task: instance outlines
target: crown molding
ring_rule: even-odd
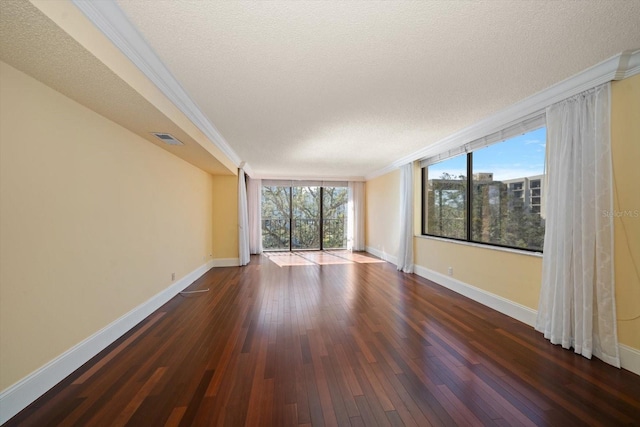
[[[628,58],[626,66],[626,70],[623,77],[615,80],[622,80],[631,77],[635,75],[640,74],[640,50],[635,50],[637,51],[631,53]]]
[[[640,50],[628,50],[612,57],[550,87],[518,102],[503,110],[409,155],[399,159],[387,166],[366,175],[364,179],[369,180],[390,172],[406,164],[445,152],[477,139],[498,131],[542,112],[549,106],[589,89],[613,80],[621,80],[640,73]]]
[[[249,177],[252,178],[256,175],[255,174],[253,170],[249,164],[245,162],[241,162],[242,166],[240,166]]]
[[[353,182],[362,182],[366,181],[365,177],[361,176],[346,176],[328,177],[306,176],[294,176],[272,175],[262,175],[258,174],[254,176],[249,176],[254,179],[273,180],[296,181],[323,181],[328,182],[337,181],[344,182],[342,181]]]
[[[381,176],[385,175],[394,171],[402,166],[402,165],[415,160],[418,160],[418,158],[402,162],[399,160],[393,163],[375,171],[365,176],[365,182]],[[412,157],[414,155],[411,155],[406,158]]]
[[[91,1],[87,0],[71,0],[74,5],[135,65],[139,68],[146,77],[183,113],[200,129],[215,146],[219,149],[237,166],[241,163],[241,159],[224,138],[214,125],[199,108],[164,64],[119,7],[114,0]]]

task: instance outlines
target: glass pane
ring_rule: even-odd
[[[346,224],[347,218],[348,188],[344,187],[323,187],[323,249],[343,249],[347,247],[347,228]]]
[[[293,205],[292,233],[291,250],[304,249],[320,249],[320,187],[312,186],[305,186],[301,187],[292,187],[293,195],[292,194]]]
[[[290,250],[290,187],[268,186],[262,187],[262,228],[263,250]]]
[[[427,167],[425,178],[427,187],[425,227],[427,234],[460,239],[466,239],[467,181],[466,182],[467,160],[466,155],[462,155],[431,165]]]
[[[546,129],[542,128],[528,133],[473,152],[472,219],[472,240],[474,241],[542,251],[544,235],[544,206],[543,193]]]

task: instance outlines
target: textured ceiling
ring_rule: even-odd
[[[359,177],[371,174],[517,102],[622,51],[640,48],[640,0],[563,2],[521,1],[462,2],[448,1],[391,2],[361,1],[288,2],[239,2],[175,0],[101,0],[116,2],[234,151],[259,175],[285,177]],[[214,173],[230,172],[179,125],[162,113],[154,101],[138,92],[92,54],[26,0],[0,0],[0,59],[204,170]],[[166,147],[148,134],[152,131],[170,132],[185,143],[187,147]]]
[[[224,166],[137,92],[129,86],[94,56],[85,49],[29,2],[22,0],[5,0],[0,3],[0,59],[80,103],[130,130],[151,142],[204,170],[214,174],[230,174],[229,170]],[[149,134],[153,131],[171,133],[186,145],[182,147],[174,147],[168,146]]]
[[[117,0],[119,6],[234,150],[260,175],[295,176],[364,176],[620,52],[640,47],[640,1],[508,1],[470,2],[442,1],[388,2],[366,1],[281,2]]]

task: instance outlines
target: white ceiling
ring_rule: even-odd
[[[483,2],[441,1],[395,2],[364,1],[280,2],[116,0],[119,6],[234,150],[257,174],[284,176],[363,176],[382,168],[551,85],[624,50],[640,47],[640,1],[495,1]]]
[[[126,28],[130,20],[163,63],[202,112],[209,131],[196,123],[213,143],[226,142],[235,153],[230,159],[246,161],[255,175],[277,177],[362,177],[372,174],[550,86],[623,51],[640,49],[640,0],[555,1],[347,1],[276,1],[264,2],[169,0],[100,0],[120,8],[125,14],[116,16]],[[56,56],[59,70],[32,58],[29,73],[73,97],[75,79],[87,79],[83,87],[98,87],[110,73],[70,74],[62,85],[64,72],[92,59],[85,54],[49,43],[46,49],[36,48],[50,35],[27,23],[20,27],[36,55],[31,55],[19,46],[12,50],[29,56]],[[102,90],[86,91],[84,104],[99,109]],[[137,98],[137,106],[144,102],[122,84],[122,96]],[[128,111],[119,115],[132,120],[138,116]],[[107,116],[117,121],[118,112],[113,110]],[[51,5],[44,1],[32,0],[37,5]],[[2,44],[14,45],[11,37]]]

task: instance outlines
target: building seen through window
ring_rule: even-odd
[[[423,234],[494,245],[537,251],[541,251],[543,247],[545,226],[544,179],[544,167],[546,136],[545,127],[462,155],[423,167]]]

